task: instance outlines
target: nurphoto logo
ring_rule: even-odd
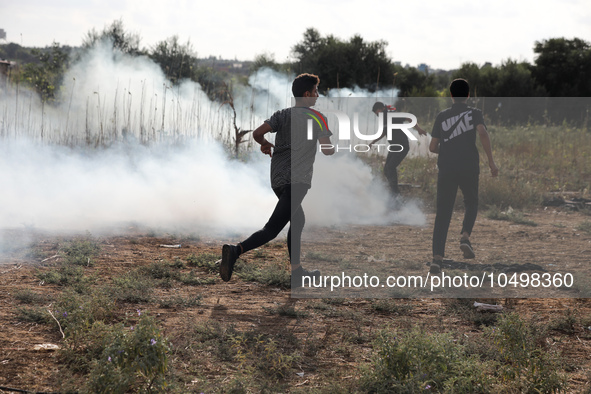
[[[351,128],[355,137],[362,141],[371,141],[376,139],[382,135],[386,126],[387,139],[392,141],[392,135],[394,130],[401,130],[410,140],[414,141],[418,140],[409,129],[417,125],[417,120],[416,116],[410,113],[400,112],[390,112],[386,113],[386,122],[384,122],[384,113],[378,113],[378,124],[377,131],[372,134],[365,134],[360,131],[359,122],[359,113],[354,111],[353,116],[352,129],[350,117],[343,111],[332,109],[322,109],[325,115],[331,114],[336,116],[338,123],[338,141],[351,141]],[[399,144],[373,144],[361,143],[345,145],[336,144],[320,144],[318,149],[327,148],[333,148],[337,151],[345,151],[362,153],[371,151],[371,146],[375,146],[379,152],[383,148],[390,152],[402,152],[403,146]],[[308,140],[313,140],[313,128],[315,123],[323,130],[329,128],[322,114],[312,109],[311,110],[308,114],[310,117],[307,122],[307,136]],[[410,120],[410,122],[402,123],[406,120]]]

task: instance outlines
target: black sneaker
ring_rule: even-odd
[[[294,288],[300,288],[303,284],[303,277],[310,277],[312,281],[314,278],[318,278],[322,275],[319,270],[313,270],[309,271],[304,269],[301,266],[291,272],[291,283]]]
[[[430,265],[430,268],[429,273],[432,274],[440,274],[441,272],[441,268],[442,260],[439,260],[433,259]]]
[[[222,248],[222,258],[220,266],[220,275],[222,279],[226,282],[230,280],[232,275],[235,263],[239,255],[237,246],[225,244]]]
[[[463,257],[467,259],[471,259],[475,258],[475,255],[473,249],[469,240],[461,240],[460,243],[460,248],[463,253]]]

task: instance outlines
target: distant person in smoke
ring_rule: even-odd
[[[323,154],[331,156],[334,152],[330,139],[331,133],[328,129],[325,116],[310,108],[317,102],[319,78],[312,74],[301,74],[292,82],[292,92],[295,98],[295,106],[277,111],[253,132],[253,137],[260,145],[261,152],[271,156],[271,186],[278,199],[274,210],[264,227],[236,245],[223,244],[220,276],[225,281],[230,281],[235,263],[240,255],[261,246],[274,239],[289,222],[290,226],[287,235],[287,243],[291,265],[292,283],[301,287],[303,276],[320,277],[319,270],[307,271],[300,265],[300,254],[301,236],[305,221],[305,217],[301,204],[311,185],[315,158],[318,143]],[[275,145],[265,139],[266,133],[275,133]],[[312,123],[312,138],[308,139],[308,119],[316,119]]]
[[[400,129],[393,129],[391,139],[387,141],[391,145],[398,145],[399,149],[395,149],[389,150],[383,170],[388,183],[391,195],[394,199],[398,198],[400,193],[398,181],[398,173],[397,168],[408,154],[409,150],[409,140],[406,134]],[[381,135],[369,144],[371,146],[387,135],[387,126],[388,120],[387,113],[396,111],[395,107],[390,106],[378,101],[372,106],[372,112],[377,116],[383,112],[383,131]],[[415,128],[420,135],[428,135],[425,131],[416,124]],[[395,117],[392,121],[396,123],[402,123],[404,119]]]
[[[463,253],[464,258],[470,259],[475,257],[470,238],[477,215],[478,205],[479,161],[479,154],[476,145],[476,136],[478,135],[487,158],[492,177],[497,177],[499,171],[493,159],[490,139],[481,111],[475,108],[469,107],[466,102],[469,96],[469,83],[464,79],[455,79],[450,85],[450,89],[453,105],[437,115],[433,128],[432,137],[429,148],[431,152],[438,154],[438,171],[436,210],[436,215],[433,234],[433,258],[430,268],[430,273],[440,273],[444,255],[447,236],[458,188],[462,191],[465,207],[464,219],[461,231],[460,248]]]

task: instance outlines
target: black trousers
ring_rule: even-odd
[[[390,152],[388,153],[384,167],[384,174],[387,179],[392,196],[400,194],[398,183],[398,179],[397,168],[405,157],[406,157],[409,151],[409,147],[404,147],[404,150],[400,152]]]
[[[301,236],[305,223],[305,216],[301,205],[303,200],[309,189],[309,185],[299,184],[286,185],[273,189],[278,199],[276,206],[271,216],[268,221],[262,229],[254,233],[241,243],[244,252],[254,249],[276,238],[289,221],[290,225],[287,236],[287,242],[290,259],[292,265],[300,264]]]
[[[478,208],[478,189],[479,175],[478,171],[461,173],[462,172],[443,173],[440,171],[438,175],[437,190],[436,215],[433,234],[433,255],[444,256],[446,241],[458,188],[462,191],[464,199],[465,210],[463,224],[461,233],[466,232],[471,233],[476,220]]]

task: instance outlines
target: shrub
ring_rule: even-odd
[[[242,264],[238,263],[235,268],[236,275],[246,281],[256,282],[270,286],[277,286],[283,288],[291,288],[291,276],[289,271],[281,264],[274,263],[263,266],[258,266],[251,264]]]
[[[278,344],[274,339],[262,334],[256,335],[252,332],[237,335],[232,338],[232,348],[235,352],[235,359],[239,362],[240,366],[248,372],[253,372],[257,371],[271,378],[284,378],[296,360],[296,355],[287,355],[285,349],[281,349]]]
[[[64,259],[64,262],[70,264],[84,266],[91,266],[94,262],[94,258],[100,253],[100,247],[96,241],[88,234],[85,239],[72,241],[65,244],[62,248],[61,253]]]
[[[187,263],[190,267],[197,267],[204,268],[210,273],[215,273],[219,272],[219,264],[216,262],[222,257],[216,254],[210,253],[203,253],[199,255],[194,254],[190,254],[186,259]]]
[[[166,340],[161,333],[154,319],[144,313],[136,326],[128,329],[123,324],[119,325],[105,337],[103,350],[100,357],[93,361],[87,384],[88,391],[94,393],[155,392],[165,391],[167,384],[165,380],[167,369],[169,347]]]
[[[57,269],[53,269],[46,272],[41,272],[36,275],[42,281],[49,284],[55,284],[61,286],[70,286],[80,293],[88,292],[88,286],[94,279],[84,275],[84,268],[79,266],[71,265],[61,263]]]
[[[154,281],[149,279],[135,271],[133,271],[113,279],[113,284],[111,288],[112,295],[116,300],[121,302],[138,303],[151,301],[154,287]]]
[[[42,308],[38,307],[27,308],[25,307],[19,307],[16,312],[18,320],[24,322],[44,324],[50,323],[52,320],[48,312]]]
[[[19,290],[14,293],[14,297],[21,303],[26,304],[32,304],[44,302],[46,298],[42,295],[29,289],[22,289],[24,290]]]
[[[466,353],[464,346],[455,341],[449,334],[428,334],[415,327],[411,332],[401,333],[384,330],[379,333],[374,345],[374,356],[371,368],[364,371],[360,384],[361,390],[365,392],[386,393],[394,392],[403,393],[425,392],[425,390],[465,393],[481,393],[490,392],[490,380],[486,374],[487,364],[481,363],[477,358]]]
[[[566,390],[566,379],[558,373],[559,360],[557,355],[545,346],[545,330],[543,326],[525,323],[515,312],[501,317],[496,327],[486,329],[485,333],[491,340],[492,346],[500,365],[498,373],[504,381],[510,381],[513,387],[520,392],[556,392]]]

